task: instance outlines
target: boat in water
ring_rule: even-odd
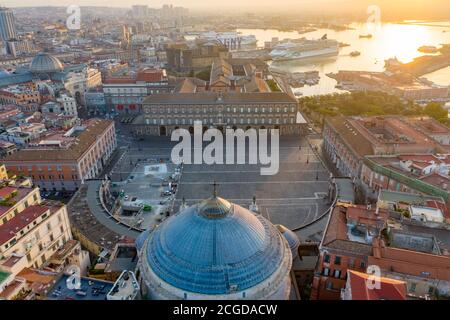
[[[321,39],[315,40],[311,40],[304,38],[292,40],[293,39],[282,41],[274,47],[270,54],[273,61],[285,61],[298,60],[310,58],[320,57],[337,56],[339,53],[339,41],[327,39],[325,34]]]
[[[362,54],[358,51],[352,51],[350,54],[351,57],[356,57],[361,55]]]
[[[359,35],[359,38],[365,38],[369,39],[373,37],[372,34],[367,34],[365,35]]]
[[[417,49],[417,50],[422,53],[429,53],[433,54],[439,52],[439,49],[437,47],[433,46],[422,46]]]

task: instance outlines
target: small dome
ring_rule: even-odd
[[[38,53],[33,59],[30,65],[30,71],[33,73],[50,73],[62,71],[64,69],[62,64],[59,59],[47,53]]]
[[[300,244],[300,241],[298,237],[294,232],[289,229],[288,229],[282,225],[276,225],[277,228],[287,241],[292,253],[294,257],[298,255],[298,248]]]

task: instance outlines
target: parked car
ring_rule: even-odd
[[[171,196],[172,194],[173,193],[169,190],[165,190],[167,191],[163,191],[161,194],[161,196]]]

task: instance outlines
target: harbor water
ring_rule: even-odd
[[[333,39],[349,45],[341,48],[338,57],[313,59],[297,61],[275,62],[271,64],[276,69],[293,72],[319,71],[321,79],[317,85],[299,88],[295,90],[306,96],[324,94],[342,91],[335,88],[336,81],[326,76],[327,73],[336,72],[340,70],[384,71],[384,60],[395,57],[403,63],[411,62],[414,58],[425,55],[417,50],[420,46],[434,46],[438,47],[442,44],[450,43],[450,22],[444,22],[432,24],[424,23],[411,23],[405,24],[398,24],[388,23],[377,26],[373,25],[354,23],[348,26],[352,29],[341,31],[337,31],[326,29],[319,29],[312,32],[301,34],[297,32],[286,32],[268,29],[237,29],[244,35],[254,34],[258,40],[258,46],[263,47],[265,42],[277,36],[280,40],[297,38],[318,39],[327,33],[329,39]],[[423,76],[440,85],[450,85],[450,67]],[[362,55],[354,57],[349,56],[352,51],[359,51]],[[373,38],[360,38],[360,35],[366,35],[371,34]]]

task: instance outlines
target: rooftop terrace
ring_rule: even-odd
[[[81,285],[79,289],[69,289],[67,285],[68,275],[63,275],[55,284],[46,297],[50,300],[106,300],[106,296],[113,286],[112,282],[103,281],[89,278],[82,277],[80,280],[81,281]]]
[[[6,272],[0,271],[0,284],[2,284],[10,275],[10,273]]]

